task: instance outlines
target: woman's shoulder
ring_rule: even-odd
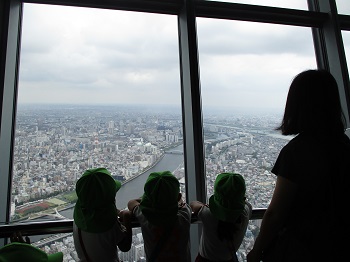
[[[297,135],[297,136],[288,141],[282,148],[279,154],[281,156],[288,156],[295,153],[295,151],[301,150],[305,147],[308,142],[308,138],[307,140],[304,136]]]
[[[320,137],[315,134],[313,134],[306,132],[304,134],[304,132],[297,135],[290,140],[289,141],[282,149],[282,151],[288,151],[292,150],[293,151],[300,150],[304,150],[304,148],[311,148],[316,146],[320,146],[325,143],[326,139],[324,137]]]

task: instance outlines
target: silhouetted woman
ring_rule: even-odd
[[[283,135],[296,135],[281,151],[272,170],[277,179],[272,199],[263,218],[259,234],[252,249],[247,256],[247,262],[264,261],[276,261],[280,262],[291,261],[341,261],[340,257],[345,256],[345,243],[344,238],[348,232],[344,212],[348,205],[348,195],[350,168],[350,139],[344,134],[345,128],[345,120],[341,107],[337,84],[335,78],[326,70],[307,70],[297,75],[291,83],[286,103],[285,110],[281,125],[276,129],[281,131]]]

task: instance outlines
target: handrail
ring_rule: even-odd
[[[0,238],[9,238],[13,232],[20,231],[23,236],[42,235],[47,234],[51,234],[68,233],[73,231],[73,219],[66,219],[64,220],[55,221],[25,222],[15,223],[0,225]],[[253,209],[252,214],[251,220],[261,219],[266,210],[267,209]],[[198,223],[197,217],[193,215],[190,223]],[[137,221],[132,221],[132,227],[135,228],[140,226]]]

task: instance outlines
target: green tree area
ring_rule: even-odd
[[[77,199],[77,195],[75,191],[70,191],[72,192],[67,192],[61,195],[60,198],[60,199],[64,200],[69,203],[74,203],[76,202],[78,198]]]

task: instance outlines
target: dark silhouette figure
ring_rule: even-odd
[[[14,232],[10,238],[11,243],[4,246],[0,248],[0,261],[3,262],[11,261],[12,262],[23,262],[21,261],[32,262],[44,261],[51,262],[63,262],[63,252],[57,252],[52,254],[48,254],[42,250],[30,244],[30,238],[27,236],[23,237],[21,232]]]
[[[226,261],[237,261],[236,251],[239,249],[245,234],[252,211],[252,205],[247,201],[245,196],[246,190],[245,180],[240,174],[232,173],[221,173],[216,178],[214,186],[214,193],[209,199],[209,205],[198,201],[192,201],[190,205],[194,214],[198,216],[198,220],[202,222],[202,231],[199,248],[199,252],[195,262]]]
[[[345,257],[345,245],[348,234],[344,213],[344,209],[348,207],[348,191],[350,168],[350,139],[344,134],[345,128],[345,122],[341,106],[337,83],[333,76],[326,70],[307,70],[297,75],[291,83],[286,103],[285,110],[281,125],[276,129],[281,131],[283,135],[296,135],[281,151],[271,172],[277,176],[276,183],[272,199],[263,217],[260,231],[253,248],[247,256],[247,262],[268,261],[276,261],[280,262],[293,261],[303,262],[316,261],[344,261],[340,258]]]
[[[178,179],[169,171],[163,172],[154,172],[150,174],[144,186],[144,193],[141,199],[133,199],[128,202],[128,207],[140,224],[141,229],[144,241],[144,248],[147,261],[184,262],[191,262],[189,237],[191,221],[191,210],[188,204],[183,202]]]
[[[104,168],[93,168],[85,171],[81,178],[76,182],[76,191],[78,199],[74,209],[74,213],[73,234],[75,247],[80,260],[92,262],[109,261],[119,261],[118,254],[118,250],[125,252],[129,251],[131,247],[132,236],[131,219],[131,213],[127,210],[118,210],[115,204],[116,193],[121,188],[121,183],[113,178],[108,170]]]

